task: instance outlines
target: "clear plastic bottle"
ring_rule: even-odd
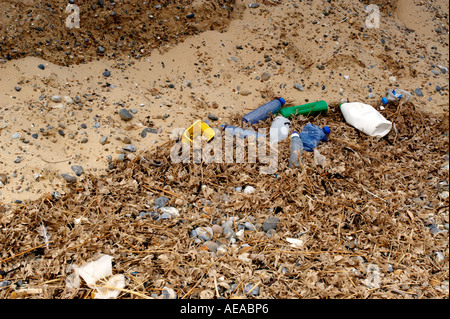
[[[245,129],[239,127],[228,125],[222,125],[223,129],[232,136],[238,136],[243,139],[249,136],[255,136],[255,138],[265,137],[265,135],[263,134],[261,134],[251,130]]]
[[[308,152],[313,152],[313,149],[321,142],[328,142],[328,136],[327,136],[330,132],[328,125],[321,129],[319,126],[308,123],[304,127],[301,133],[300,132],[300,137],[302,141],[304,150]]]
[[[395,105],[399,103],[401,101],[405,103],[410,102],[412,98],[412,96],[410,92],[400,89],[391,89],[386,92],[386,97],[382,97],[382,104],[384,105],[391,104]]]
[[[291,168],[296,167],[300,167],[300,163],[302,162],[303,144],[299,134],[297,133],[299,132],[294,132],[291,136],[290,145],[290,152],[289,167]]]
[[[273,143],[277,143],[283,140],[289,136],[290,122],[290,120],[282,116],[277,116],[273,121],[270,130],[270,142]]]

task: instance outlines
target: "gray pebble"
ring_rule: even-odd
[[[56,96],[52,96],[51,99],[50,97],[51,101],[56,102],[61,102],[61,97],[58,95],[54,95]]]
[[[294,85],[294,89],[295,88],[300,91],[304,91],[304,87],[300,84],[299,83],[295,83]]]
[[[38,67],[39,69],[44,70],[45,68],[46,67],[42,64],[39,64]]]
[[[131,108],[129,111],[133,114],[137,114],[138,110],[134,108]]]
[[[215,252],[216,252],[219,246],[216,242],[209,240],[207,240],[204,244],[210,251]]]
[[[213,232],[211,228],[212,227],[198,227],[195,229],[196,235],[196,237],[205,241],[211,240],[213,236]]]
[[[162,196],[155,199],[154,205],[158,207],[158,208],[160,207],[164,207],[162,206],[166,205],[169,200],[170,199],[164,196]]]
[[[136,152],[136,150],[137,150],[135,146],[131,144],[128,144],[124,146],[123,149],[124,150],[130,152]]]
[[[118,157],[118,161],[119,161],[123,162],[125,159],[126,155],[124,154],[120,154]]]
[[[414,91],[417,96],[422,97],[423,95],[423,94],[420,88],[416,88]]]
[[[249,284],[245,286],[244,290],[245,294],[252,294],[250,295],[255,296],[259,295],[259,286],[254,287],[256,286],[253,284]]]
[[[121,117],[124,121],[128,121],[132,119],[133,117],[133,116],[129,111],[125,109],[121,109],[119,113]]]
[[[17,157],[14,161],[14,163],[20,163],[22,159],[22,157],[21,156],[17,156]]]
[[[77,176],[81,176],[83,174],[84,170],[82,166],[78,165],[72,165],[71,168],[75,173]]]
[[[249,3],[249,8],[258,8],[260,5],[257,3],[251,3],[250,5]]]
[[[105,145],[107,141],[108,137],[109,136],[102,136],[100,140],[100,144]]]
[[[218,119],[218,117],[212,114],[208,114],[208,118],[213,121],[217,121]]]
[[[276,229],[277,226],[279,222],[280,221],[278,217],[274,216],[270,216],[264,221],[263,226],[263,230],[266,232],[271,229]]]
[[[108,70],[106,70],[101,74],[105,77],[109,77],[111,74],[112,73]]]
[[[166,213],[161,214],[159,218],[160,220],[167,219],[171,219],[172,217],[173,216],[169,213],[165,212]]]
[[[246,229],[253,231],[256,231],[256,227],[251,223],[249,222],[245,222],[245,224],[244,224]]]
[[[15,86],[14,88],[17,92],[21,91],[21,87],[19,86]]]
[[[223,232],[224,236],[229,239],[236,238],[236,234],[232,229],[228,227],[224,227]]]
[[[430,225],[428,226],[430,229],[431,234],[433,234],[433,235],[441,232],[441,230],[437,227],[434,225]]]
[[[82,142],[83,144],[88,142],[88,138],[86,137],[85,137],[81,140],[81,144]]]
[[[74,176],[67,174],[61,174],[61,175],[65,180],[68,183],[72,183],[76,182],[77,178]]]
[[[105,48],[101,46],[98,46],[98,52],[101,53],[101,54],[105,52]]]

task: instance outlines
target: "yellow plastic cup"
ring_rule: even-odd
[[[204,135],[206,138],[207,142],[208,142],[213,138],[215,134],[214,130],[201,120],[198,120],[186,130],[182,136],[182,142],[185,143],[192,143],[195,138],[199,135]]]

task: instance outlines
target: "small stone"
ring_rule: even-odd
[[[101,74],[105,77],[109,77],[111,74],[112,73],[108,70],[106,70]]]
[[[213,232],[213,234],[220,235],[223,233],[223,228],[219,225],[213,225],[211,228]]]
[[[15,86],[14,88],[17,92],[21,91],[21,87],[19,86]]]
[[[118,159],[118,161],[123,162],[125,159],[126,155],[124,154],[119,154]]]
[[[266,81],[271,77],[270,73],[266,72],[264,72],[261,76],[261,81]]]
[[[250,5],[249,3],[249,8],[258,8],[260,5],[257,3],[251,3]]]
[[[162,291],[161,297],[162,295],[163,299],[177,299],[177,295],[175,291],[172,288],[164,287]]]
[[[197,227],[195,230],[197,237],[205,241],[211,240],[213,236],[213,232],[211,228],[212,227]]]
[[[317,69],[322,70],[326,69],[325,68],[325,66],[323,65],[317,65]]]
[[[15,162],[16,164],[21,162],[22,158],[21,156],[16,156],[18,157],[14,160],[14,164]]]
[[[390,78],[389,76],[389,82],[394,83],[396,82],[396,77],[395,76],[391,76]]]
[[[254,187],[250,186],[246,186],[244,190],[244,194],[250,194],[254,192],[255,192],[256,189]]]
[[[42,64],[39,64],[38,67],[39,69],[44,70],[45,68],[46,67]]]
[[[194,18],[195,14],[194,16],[194,13],[191,13],[187,15],[186,18],[190,19]]]
[[[133,117],[133,116],[129,111],[125,109],[121,109],[119,112],[119,113],[121,117],[124,121],[130,121]]]
[[[251,91],[244,89],[245,90],[241,90],[240,93],[239,91],[240,95],[245,96],[247,96],[251,94]]]
[[[99,47],[98,45],[98,51],[101,55],[102,54],[105,52],[105,48],[100,45]]]
[[[51,101],[59,103],[57,102],[61,102],[62,98],[61,100],[61,96],[57,95],[53,96],[50,98]]]
[[[205,246],[207,247],[209,251],[216,252],[219,246],[216,242],[209,240],[208,240],[204,243],[204,247]]]
[[[131,144],[128,144],[124,146],[123,149],[124,150],[130,152],[136,152],[136,150],[137,150],[135,146]]]
[[[224,227],[223,232],[224,235],[227,239],[236,238],[236,234],[232,229],[228,227]]]
[[[252,231],[256,231],[257,230],[255,226],[253,224],[249,222],[245,222],[244,224],[245,228]]]
[[[423,94],[420,88],[416,88],[414,91],[417,96],[422,97],[423,95]]]
[[[269,216],[264,222],[262,226],[264,231],[266,232],[271,229],[276,229],[277,226],[280,220],[278,217],[274,216]]]
[[[38,134],[36,133],[35,133],[31,135],[33,137],[31,138],[37,139],[38,138]]]
[[[213,121],[217,121],[218,119],[218,117],[212,114],[208,114],[208,119],[209,119]]]
[[[6,185],[7,181],[8,181],[7,176],[5,173],[1,173],[0,176],[0,183],[4,185]]]
[[[161,214],[159,217],[160,220],[167,219],[171,219],[172,217],[172,215],[166,212],[166,213]]]
[[[436,87],[436,91],[439,92],[441,91],[441,88],[438,84]]]
[[[81,141],[81,143],[85,144],[86,143],[88,142],[88,138],[86,137],[84,137]]]
[[[83,174],[84,170],[82,166],[78,165],[72,165],[71,167],[72,171],[74,171],[77,176],[81,176]]]
[[[252,294],[250,295],[255,296],[259,295],[259,286],[255,286],[254,284],[249,284],[245,286],[244,291],[245,294]]]
[[[435,235],[436,234],[441,232],[441,230],[437,227],[434,225],[430,225],[428,226],[430,229],[431,234]]]
[[[19,138],[19,133],[14,133],[12,136],[13,139],[15,139]]]
[[[102,136],[100,140],[100,144],[105,145],[107,143],[108,137],[109,136]]]
[[[64,178],[67,183],[73,183],[77,181],[77,178],[74,176],[67,174],[62,174],[61,176]]]
[[[165,197],[166,196],[162,196],[155,199],[154,204],[155,206],[159,208],[164,206],[165,205],[169,202],[169,198]]]
[[[294,88],[300,91],[304,91],[304,87],[300,84],[299,83],[295,83],[294,86]]]

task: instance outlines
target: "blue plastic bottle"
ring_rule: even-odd
[[[263,134],[261,134],[251,130],[247,130],[239,127],[228,125],[222,125],[223,129],[227,132],[232,136],[238,136],[243,139],[249,136],[254,136],[257,138],[261,137],[265,137],[265,135]]]
[[[249,113],[248,113],[242,117],[242,122],[251,124],[252,125],[257,123],[266,119],[271,115],[269,114],[274,114],[278,112],[285,103],[285,101],[283,98],[279,98],[271,101],[259,107],[253,111]]]
[[[303,143],[303,147],[305,151],[309,152],[313,152],[313,149],[321,142],[328,142],[328,137],[326,136],[330,133],[330,129],[327,125],[323,129],[318,126],[308,123],[304,127],[301,133],[300,132],[300,137]]]

